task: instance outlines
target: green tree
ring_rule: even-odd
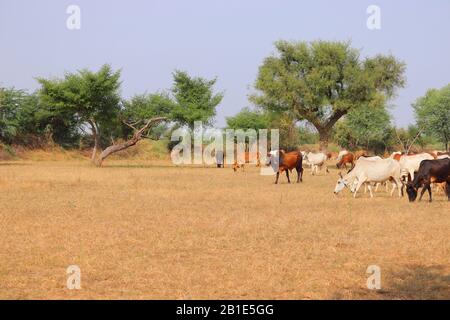
[[[234,130],[241,129],[245,130],[252,129],[256,130],[263,129],[269,129],[270,120],[268,115],[260,111],[255,111],[248,108],[244,108],[234,116],[230,117],[226,117],[227,127]]]
[[[216,107],[219,105],[223,98],[223,93],[214,93],[214,86],[217,80],[216,79],[210,80],[198,77],[191,77],[186,72],[180,71],[175,71],[173,75],[174,79],[174,84],[172,88],[172,93],[175,104],[170,119],[182,125],[186,125],[193,130],[195,121],[201,121],[209,125],[216,114]]]
[[[120,102],[120,71],[113,71],[109,65],[103,65],[98,72],[94,72],[84,69],[75,73],[66,73],[63,79],[47,79],[39,78],[38,81],[41,85],[40,94],[40,98],[43,104],[48,106],[50,112],[60,113],[63,112],[73,115],[78,121],[81,130],[86,127],[90,129],[94,142],[94,146],[92,154],[92,161],[95,162],[97,150],[101,148],[100,143],[101,135],[110,136],[107,131],[117,127],[119,118],[118,115],[121,109]]]
[[[449,150],[450,132],[450,84],[440,89],[434,89],[428,90],[425,96],[420,98],[413,104],[417,125],[424,130],[427,134],[436,138],[442,143],[447,151]]]
[[[19,108],[26,98],[26,93],[22,90],[17,90],[13,88],[0,88],[0,140],[5,143],[9,144],[16,136],[18,132],[19,128],[18,114]]]
[[[318,131],[322,148],[327,146],[332,129],[338,120],[351,111],[363,105],[370,106],[370,102],[375,99],[388,99],[393,96],[397,88],[404,86],[405,81],[404,77],[405,65],[391,56],[378,55],[372,58],[360,59],[360,51],[351,47],[349,42],[342,42],[314,41],[310,43],[279,41],[275,43],[278,55],[267,57],[259,69],[255,85],[259,93],[251,97],[252,101],[263,108],[280,113],[287,113],[297,120],[308,120]]]
[[[376,152],[381,152],[387,149],[390,145],[392,129],[391,122],[391,117],[384,106],[373,106],[371,107],[364,106],[352,110],[346,115],[344,119],[340,121],[336,127],[335,140],[338,144],[346,148],[351,149],[362,148]]]
[[[124,109],[122,113],[123,122],[130,124],[138,124],[152,118],[162,116],[171,118],[170,116],[175,106],[175,104],[169,94],[164,92],[160,92],[162,93],[134,95],[130,100],[124,102]],[[155,140],[160,138],[168,129],[167,122],[163,122],[149,129],[148,136]],[[130,127],[127,126],[123,129],[129,134],[131,134]]]
[[[19,90],[12,88],[0,88],[0,140],[8,144],[12,144],[25,145],[29,147],[38,147],[51,142],[55,142],[61,145],[70,146],[78,140],[79,134],[74,119],[67,115],[53,112],[49,112],[45,105],[41,104],[37,93],[28,93],[24,90]]]

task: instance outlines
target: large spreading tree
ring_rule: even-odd
[[[326,148],[331,135],[332,129],[338,120],[353,110],[364,105],[369,106],[374,99],[382,99],[387,100],[395,94],[397,88],[404,86],[405,82],[404,74],[405,68],[404,64],[391,55],[377,55],[371,58],[361,58],[359,50],[351,47],[349,42],[317,41],[309,42],[295,42],[279,41],[275,43],[278,53],[265,59],[259,70],[255,85],[258,92],[250,98],[257,105],[268,110],[280,113],[285,113],[297,120],[308,120],[318,131],[322,148]]]
[[[442,142],[446,150],[449,151],[450,133],[450,84],[440,89],[432,89],[427,92],[425,96],[418,99],[413,105],[418,126],[426,132],[430,136],[437,138],[441,142]]]
[[[88,127],[94,141],[94,146],[92,154],[92,161],[95,162],[97,151],[101,148],[100,144],[102,132],[118,127],[118,116],[121,110],[120,81],[120,71],[113,71],[110,65],[103,65],[98,72],[94,72],[84,69],[75,73],[66,73],[62,79],[47,79],[39,78],[38,82],[42,85],[39,92],[41,101],[49,109],[56,113],[64,112],[73,116],[77,119],[81,130]]]

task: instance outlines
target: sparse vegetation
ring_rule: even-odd
[[[331,194],[338,175],[333,162],[328,163],[332,174],[313,177],[305,173],[303,184],[288,185],[282,178],[276,187],[271,176],[261,176],[255,167],[248,167],[245,172],[235,173],[229,168],[175,167],[167,160],[146,160],[147,154],[133,154],[119,160],[114,155],[102,169],[89,166],[89,152],[83,160],[0,163],[0,221],[1,228],[0,298],[39,299],[43,298],[160,299],[176,298],[197,299],[360,299],[449,299],[450,249],[448,238],[450,223],[447,201],[442,194],[436,196],[433,203],[416,203],[413,210],[407,199],[392,198],[382,189],[373,200],[363,193],[356,202],[348,192],[337,198]],[[66,290],[66,268],[71,264],[79,264],[82,274],[82,291]],[[367,267],[374,264],[380,265],[382,273],[382,291],[367,290]],[[154,153],[144,140],[138,147],[128,150]]]

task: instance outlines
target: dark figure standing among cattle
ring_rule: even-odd
[[[219,150],[215,152],[217,168],[224,168],[224,152],[221,150]]]
[[[407,184],[407,191],[410,203],[416,200],[419,188],[422,187],[422,190],[419,199],[420,202],[425,191],[428,190],[430,203],[432,200],[431,183],[441,183],[446,182],[446,191],[449,202],[450,200],[450,158],[434,160],[423,160],[420,164],[419,170],[415,176],[413,181]]]
[[[302,182],[303,169],[302,164],[303,160],[302,155],[300,152],[295,151],[287,153],[283,150],[273,151],[269,152],[267,165],[271,165],[275,172],[277,171],[275,184],[277,185],[280,173],[286,172],[286,176],[288,180],[288,183],[290,183],[289,171],[291,171],[295,168],[297,172],[297,183]],[[278,164],[278,170],[276,169]]]

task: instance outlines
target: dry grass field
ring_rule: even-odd
[[[176,167],[164,160],[144,161],[108,160],[103,168],[91,167],[87,161],[74,159],[69,161],[0,161],[0,298],[9,299],[251,299],[450,299],[450,205],[442,195],[436,195],[433,203],[426,202],[409,204],[406,199],[390,198],[386,192],[380,190],[373,199],[363,194],[357,199],[351,198],[348,190],[335,197],[332,192],[337,178],[337,170],[331,169],[331,174],[313,177],[306,172],[303,183],[288,185],[283,175],[280,185],[273,185],[274,177],[260,175],[255,167],[235,173],[230,168]],[[66,267],[74,264],[81,267],[81,290],[67,290],[66,285]],[[382,289],[378,291],[368,290],[366,269],[370,264],[381,267]]]

